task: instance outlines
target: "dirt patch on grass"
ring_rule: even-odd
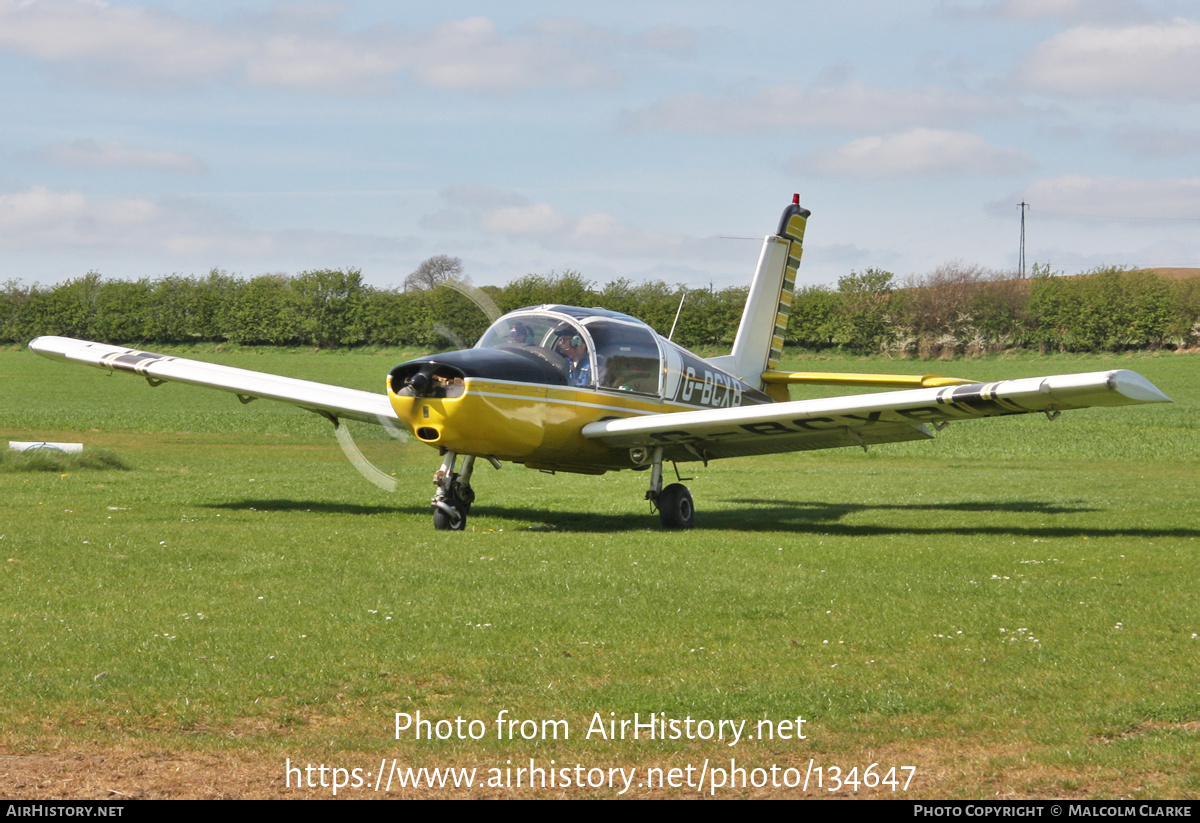
[[[274,782],[282,778],[281,769],[231,755],[186,753],[149,753],[123,749],[97,750],[74,748],[68,751],[28,754],[0,753],[0,778],[3,782],[3,796],[9,799],[87,799],[110,800],[153,799],[217,799],[321,796],[314,792],[281,792]]]

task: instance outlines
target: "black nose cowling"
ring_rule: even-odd
[[[465,378],[478,378],[550,385],[567,385],[567,363],[559,356],[542,347],[512,345],[499,347],[461,350],[416,359],[396,366],[389,374],[388,383],[390,390],[396,395],[435,398],[453,398],[463,394]]]

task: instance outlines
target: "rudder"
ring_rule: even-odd
[[[782,213],[777,234],[766,237],[732,350],[730,355],[709,359],[710,363],[757,387],[765,389],[775,400],[786,400],[786,386],[764,385],[760,379],[763,372],[778,369],[793,301],[797,273],[803,250],[803,241],[807,220],[811,212],[799,205],[799,195],[795,195],[792,202]]]

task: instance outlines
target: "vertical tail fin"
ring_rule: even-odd
[[[784,211],[776,234],[765,238],[731,354],[708,360],[714,365],[738,377],[751,385],[762,387],[761,373],[778,367],[792,304],[798,266],[801,260],[803,239],[809,211],[799,205],[799,196],[795,195],[792,203]],[[786,395],[786,386],[767,385],[766,390],[769,394],[781,390]],[[782,395],[774,399],[788,399]]]

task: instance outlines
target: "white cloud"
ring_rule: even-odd
[[[473,226],[483,233],[514,242],[529,241],[547,249],[597,253],[602,257],[653,257],[667,252],[674,256],[691,245],[689,239],[679,235],[668,235],[628,225],[611,214],[598,212],[581,215],[565,214],[548,203],[531,203],[518,195],[482,186],[466,185],[450,188],[442,194],[454,207],[436,212],[421,221],[422,227],[435,230],[462,231]]]
[[[80,191],[64,191],[35,186],[22,191],[0,194],[0,249],[15,252],[84,252],[98,268],[120,257],[155,255],[168,260],[167,268],[206,259],[208,264],[246,258],[263,259],[270,265],[278,265],[280,258],[309,255],[305,265],[314,266],[313,258],[361,259],[364,254],[393,253],[412,244],[406,239],[312,231],[264,232],[244,228],[226,215],[189,200],[154,200],[142,198],[90,198]]]
[[[591,252],[610,257],[654,256],[683,246],[685,237],[666,235],[627,225],[611,214],[597,212],[578,216],[564,214],[547,204],[535,204],[529,206],[504,208],[484,212],[480,217],[480,224],[485,231],[509,239],[532,239],[548,249]]]
[[[482,213],[481,224],[484,230],[491,233],[512,236],[528,235],[538,237],[549,237],[561,233],[569,221],[546,203],[526,206],[512,206],[489,210]]]
[[[528,200],[516,193],[479,184],[460,184],[448,188],[442,192],[443,197],[452,205],[468,208],[492,208],[527,205]]]
[[[318,38],[296,33],[279,33],[266,36],[249,51],[242,64],[245,80],[254,85],[317,91],[336,94],[341,93],[359,94],[384,92],[389,88],[395,75],[407,66],[404,56],[396,50],[369,40],[332,35]]]
[[[622,79],[612,62],[615,52],[639,42],[614,31],[564,18],[539,22],[523,33],[502,33],[490,19],[480,17],[444,22],[425,30],[397,30],[383,25],[350,32],[339,27],[337,7],[282,7],[263,15],[246,16],[224,25],[206,24],[178,14],[142,8],[72,0],[0,0],[0,48],[67,67],[85,76],[123,84],[152,85],[231,78],[255,85],[342,94],[383,92],[404,75],[423,85],[441,89],[509,94],[534,87],[609,88]]]
[[[625,38],[614,30],[576,18],[563,17],[537,19],[528,27],[530,32],[538,36],[572,42],[582,48],[617,48],[624,44]]]
[[[647,49],[669,53],[679,53],[691,51],[695,44],[695,33],[690,29],[673,25],[663,24],[650,29],[641,35],[639,42]]]
[[[818,88],[802,88],[793,84],[780,85],[761,90],[749,97],[729,95],[715,98],[693,93],[663,99],[629,117],[629,125],[635,129],[709,133],[746,133],[793,128],[845,130],[957,124],[985,115],[1000,113],[1012,109],[1008,104],[934,87],[915,89],[888,89],[870,86],[858,81],[849,81],[837,85]]]
[[[571,48],[579,36],[591,33],[558,21],[531,36],[502,36],[492,21],[481,17],[439,24],[428,31],[407,38],[407,61],[414,77],[433,88],[510,93],[534,86],[609,87],[620,79],[615,70],[592,58]]]
[[[1035,90],[1081,97],[1144,96],[1167,99],[1200,100],[1200,22],[1177,18],[1169,21],[1116,27],[1080,26],[1069,29],[1036,46],[1024,59],[1016,73],[1018,81]]]
[[[1200,154],[1200,132],[1134,124],[1120,125],[1113,130],[1112,137],[1114,142],[1119,148],[1136,157],[1147,159],[1157,159]]]
[[[79,191],[55,191],[39,185],[20,192],[0,195],[0,246],[12,250],[81,246],[105,246],[120,242],[117,238],[140,226],[151,224],[159,217],[160,210],[154,202],[142,199],[113,199],[100,203],[91,202]]]
[[[1032,160],[1022,152],[993,145],[977,135],[965,132],[916,128],[899,134],[860,138],[837,148],[821,150],[795,158],[789,164],[789,169],[811,173],[865,177],[926,176],[945,174],[1000,174],[1020,171],[1032,167]]]
[[[515,193],[479,184],[459,184],[443,190],[442,197],[450,206],[421,217],[418,222],[421,228],[436,231],[460,231],[480,223],[480,214],[501,215],[499,222],[517,222],[520,210],[529,205],[527,199]]]
[[[1154,220],[1171,221],[1200,219],[1200,178],[1182,178],[1159,180],[1113,177],[1091,177],[1079,175],[1068,175],[1036,181],[1019,196],[1032,204],[1033,213],[1056,217],[1109,220],[1118,222],[1132,220]],[[1009,206],[1006,200],[1004,207],[1008,214]]]
[[[666,254],[678,254],[686,239],[678,235],[666,235],[626,224],[614,216],[606,213],[589,213],[573,220],[568,234],[559,241],[561,247],[583,249],[598,253],[620,256],[634,256]]]
[[[41,0],[37,2],[1,1],[0,6],[0,47],[48,61],[81,61],[104,66],[116,75],[141,76],[145,81],[193,80],[218,74],[230,68],[247,51],[247,44],[237,37],[230,37],[209,25],[155,10],[67,0]]]
[[[116,141],[99,142],[91,139],[64,141],[43,148],[33,153],[36,158],[46,163],[73,168],[127,168],[186,173],[203,173],[206,169],[204,162],[198,158],[187,154],[146,148]]]
[[[1031,19],[1061,16],[1080,13],[1086,6],[1085,0],[1003,0],[989,7],[990,12],[998,16],[1022,19]]]
[[[1138,3],[1127,0],[999,0],[999,2],[989,2],[976,9],[952,9],[953,14],[967,16],[981,16],[989,18],[1024,20],[1052,19],[1057,20],[1091,20],[1135,17],[1146,14]]]

